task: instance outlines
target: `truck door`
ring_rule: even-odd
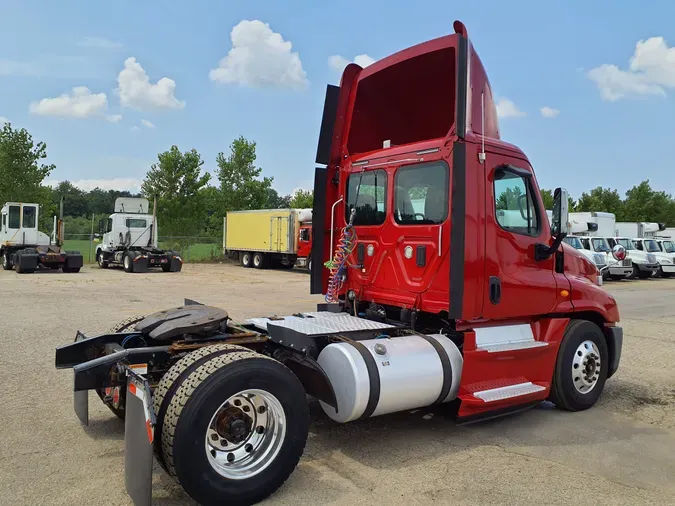
[[[8,208],[7,223],[5,231],[6,233],[6,241],[21,244],[22,239],[19,235],[19,231],[21,227],[21,209],[19,205],[10,205]]]
[[[531,167],[524,161],[503,156],[489,154],[487,159],[493,163],[485,168],[488,172],[486,190],[486,283],[483,301],[483,314],[486,319],[505,319],[547,314],[556,306],[557,288],[553,257],[542,261],[534,261],[535,243],[549,244],[551,236],[547,218],[537,190]]]
[[[22,213],[21,228],[21,240],[24,244],[31,245],[37,245],[38,240],[37,217],[37,207],[30,205],[22,205],[21,208]]]

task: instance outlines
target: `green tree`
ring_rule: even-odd
[[[52,164],[41,163],[47,157],[46,146],[44,142],[35,142],[29,132],[24,129],[13,129],[10,123],[5,123],[0,130],[0,204],[9,201],[35,202],[41,205],[40,227],[44,229],[48,227],[55,209],[52,202],[52,189],[43,185],[43,181],[56,167]]]
[[[656,222],[670,224],[675,223],[675,203],[670,195],[662,191],[656,191],[652,189],[649,180],[646,179],[626,192],[626,198],[623,204],[625,213],[624,217],[625,221],[649,222]]]
[[[553,209],[554,201],[553,191],[551,190],[541,189],[540,191],[543,203],[546,210],[551,210]]]
[[[585,212],[607,212],[615,214],[617,221],[621,221],[623,218],[624,207],[623,202],[617,190],[598,186],[587,193],[583,192],[577,204],[577,210]]]
[[[53,189],[52,196],[53,205],[58,208],[60,204],[60,199],[64,198],[64,215],[73,216],[85,216],[89,214],[89,204],[86,192],[85,192],[71,184],[69,181],[64,181],[60,183]]]
[[[153,164],[147,174],[141,188],[143,194],[151,199],[157,198],[158,227],[163,235],[179,235],[183,236],[196,235],[202,233],[205,227],[205,208],[203,200],[200,196],[200,192],[208,183],[210,179],[210,173],[201,174],[203,162],[199,153],[195,150],[182,152],[174,144],[170,149],[158,155],[158,163]]]
[[[278,192],[272,188],[268,188],[268,198],[267,203],[264,207],[268,209],[285,209],[290,207],[291,197],[290,195],[280,196]]]
[[[269,192],[274,178],[266,177],[259,179],[262,172],[261,168],[255,166],[256,154],[256,143],[246,140],[242,135],[230,145],[230,154],[226,157],[222,152],[217,155],[218,175],[220,186],[222,202],[222,211],[265,208],[269,200]]]
[[[296,209],[313,208],[313,191],[298,189],[293,195],[290,201],[290,207]]]

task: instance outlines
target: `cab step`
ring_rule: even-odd
[[[486,403],[494,402],[528,395],[543,391],[546,387],[530,382],[526,382],[517,384],[496,388],[480,391],[473,394],[474,397],[480,399]]]

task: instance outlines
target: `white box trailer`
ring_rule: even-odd
[[[616,222],[616,231],[615,236],[622,236],[634,238],[652,238],[662,234],[667,229],[664,223],[644,222]]]
[[[587,227],[589,231],[583,235],[599,237],[610,237],[616,235],[616,219],[614,213],[602,212],[572,212],[568,214],[571,225],[593,223],[597,225],[597,227]],[[595,228],[595,230],[591,230],[591,228]]]

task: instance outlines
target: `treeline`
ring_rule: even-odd
[[[262,177],[262,169],[256,166],[256,143],[241,137],[232,142],[228,153],[218,153],[216,159],[217,169],[215,178],[203,171],[204,160],[196,150],[181,152],[176,145],[158,155],[157,162],[151,165],[144,179],[140,193],[134,194],[128,191],[105,190],[98,188],[88,191],[81,190],[68,181],[61,182],[53,188],[44,184],[44,180],[54,171],[55,165],[43,163],[47,156],[45,142],[34,142],[29,132],[24,129],[14,129],[9,122],[0,129],[0,203],[11,201],[35,202],[41,205],[40,228],[45,231],[51,231],[53,216],[58,213],[60,201],[64,199],[65,230],[67,234],[91,234],[92,227],[98,232],[98,222],[113,212],[115,199],[119,197],[144,196],[152,202],[157,197],[159,231],[162,236],[222,236],[223,221],[226,211],[267,208],[312,208],[313,195],[311,191],[298,190],[291,195],[283,195],[273,188],[273,177]]]
[[[629,189],[623,198],[616,189],[597,187],[587,192],[583,192],[579,200],[569,199],[569,211],[590,212],[607,212],[615,214],[617,221],[634,222],[647,222],[664,223],[669,227],[675,226],[675,199],[669,194],[663,191],[654,190],[647,179]],[[553,190],[542,190],[542,195],[546,209],[553,209]]]
[[[256,166],[256,143],[240,137],[231,144],[227,153],[217,153],[215,177],[203,170],[204,160],[196,150],[182,151],[175,145],[165,152],[158,154],[157,162],[151,165],[143,181],[140,194],[152,200],[157,197],[159,231],[162,236],[222,236],[223,217],[227,211],[268,208],[312,208],[313,196],[311,191],[298,191],[291,195],[281,195],[273,187],[273,178],[264,176],[260,167]],[[35,142],[25,129],[15,129],[7,122],[0,130],[0,204],[9,201],[37,202],[42,206],[40,227],[47,232],[51,229],[52,216],[58,212],[60,199],[64,197],[67,234],[89,234],[93,226],[98,231],[98,221],[113,212],[115,198],[138,196],[126,191],[104,190],[97,188],[86,192],[65,181],[54,188],[44,185],[44,180],[54,171],[55,165],[43,163],[47,156],[45,142]],[[570,199],[570,211],[601,211],[614,213],[618,221],[634,221],[657,222],[675,226],[675,201],[669,193],[653,190],[648,179],[626,191],[623,199],[616,189],[599,187],[583,193],[578,200]],[[552,210],[554,193],[550,190],[541,190],[546,208]]]

